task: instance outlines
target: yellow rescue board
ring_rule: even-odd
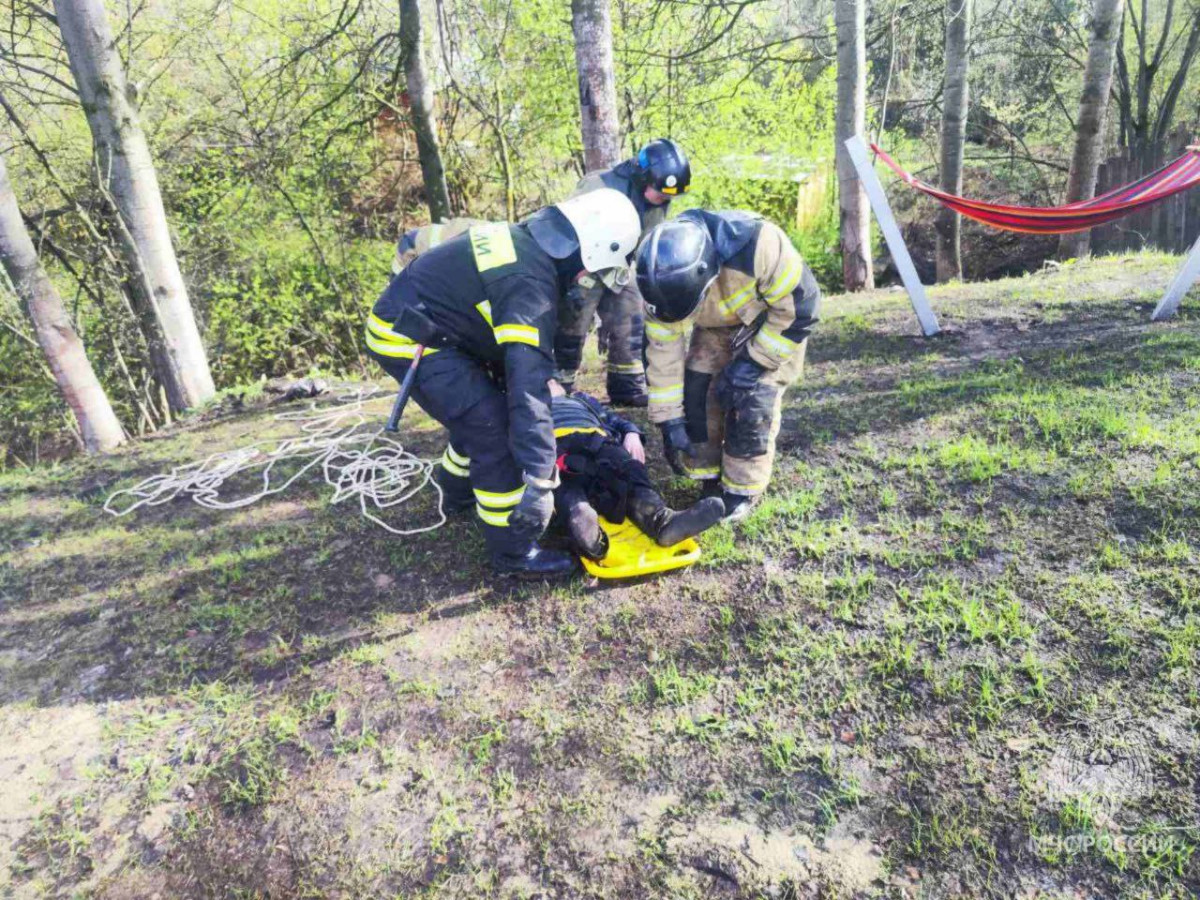
[[[628,520],[618,526],[600,516],[599,523],[609,538],[609,552],[602,560],[596,561],[585,558],[581,560],[587,571],[595,577],[605,579],[622,579],[663,572],[690,566],[700,558],[700,547],[694,539],[688,539],[671,547],[661,547]]]

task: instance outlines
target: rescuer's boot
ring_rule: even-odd
[[[607,392],[611,405],[621,407],[646,408],[648,404],[648,397],[646,379],[644,373],[625,373],[609,371],[606,380]]]
[[[493,567],[498,574],[517,577],[528,580],[565,578],[575,573],[578,564],[576,558],[569,552],[544,549],[534,544],[523,553],[493,553],[491,559]]]
[[[724,493],[725,521],[732,522],[739,521],[747,517],[760,500],[761,495],[749,496],[731,493],[727,491]]]

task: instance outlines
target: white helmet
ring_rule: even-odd
[[[578,241],[583,265],[588,272],[599,277],[610,289],[627,283],[629,279],[629,258],[635,250],[641,234],[640,217],[631,201],[622,192],[609,188],[600,188],[570,198],[555,205],[573,228]]]

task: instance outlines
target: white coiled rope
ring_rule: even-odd
[[[326,483],[333,488],[332,505],[357,497],[362,515],[393,534],[404,536],[432,531],[446,522],[441,486],[432,478],[438,461],[423,459],[405,450],[399,441],[384,434],[384,430],[359,431],[368,420],[363,405],[381,392],[372,385],[343,390],[334,405],[319,409],[314,400],[304,409],[286,411],[275,416],[276,420],[299,423],[301,436],[288,439],[270,439],[211,455],[204,460],[173,468],[170,472],[154,475],[129,488],[116,491],[107,498],[103,509],[114,516],[125,516],[142,507],[163,505],[181,496],[212,510],[231,510],[242,508],[284,491],[319,465]],[[430,484],[438,493],[437,520],[434,524],[400,530],[381,519],[377,513],[404,503]],[[259,471],[262,486],[255,491],[228,499],[221,494],[229,480]],[[296,462],[300,466],[286,476],[273,474],[277,464]]]

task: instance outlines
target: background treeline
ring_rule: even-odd
[[[572,6],[598,6],[575,0],[155,0],[106,4],[115,58],[127,79],[107,151],[96,126],[114,98],[81,90],[78,48],[68,57],[66,5],[7,0],[0,41],[0,153],[23,224],[52,290],[60,297],[66,329],[78,335],[123,430],[133,436],[160,428],[188,403],[170,376],[155,315],[163,317],[112,182],[128,123],[136,120],[148,143],[178,264],[218,389],[315,367],[334,372],[366,373],[359,340],[361,318],[387,277],[393,239],[447,201],[452,214],[515,219],[564,196],[584,170]],[[838,23],[848,7],[865,6],[859,38],[865,48],[865,126],[919,175],[933,182],[948,176],[943,148],[948,57],[969,83],[962,178],[965,192],[1031,204],[1062,201],[1078,132],[1094,18],[1103,0],[689,0],[613,0],[609,12],[619,147],[624,156],[655,135],[675,136],[692,154],[695,190],[680,204],[757,209],[787,228],[827,290],[843,288],[834,139],[838,107]],[[1200,48],[1200,4],[1195,0],[1107,0],[1116,16],[1115,57],[1098,153],[1124,156],[1142,171],[1160,162],[1173,133],[1200,120],[1200,92],[1192,63]],[[57,370],[27,299],[6,282],[0,298],[0,465],[31,464],[90,442],[56,388]],[[968,277],[1037,266],[1056,245],[966,230],[963,253]],[[918,255],[932,277],[935,211],[896,192]],[[436,132],[442,172],[421,171],[418,140]],[[970,17],[957,54],[949,25],[958,14]],[[887,278],[885,257],[874,260],[875,275]],[[432,120],[419,115],[432,98]]]

